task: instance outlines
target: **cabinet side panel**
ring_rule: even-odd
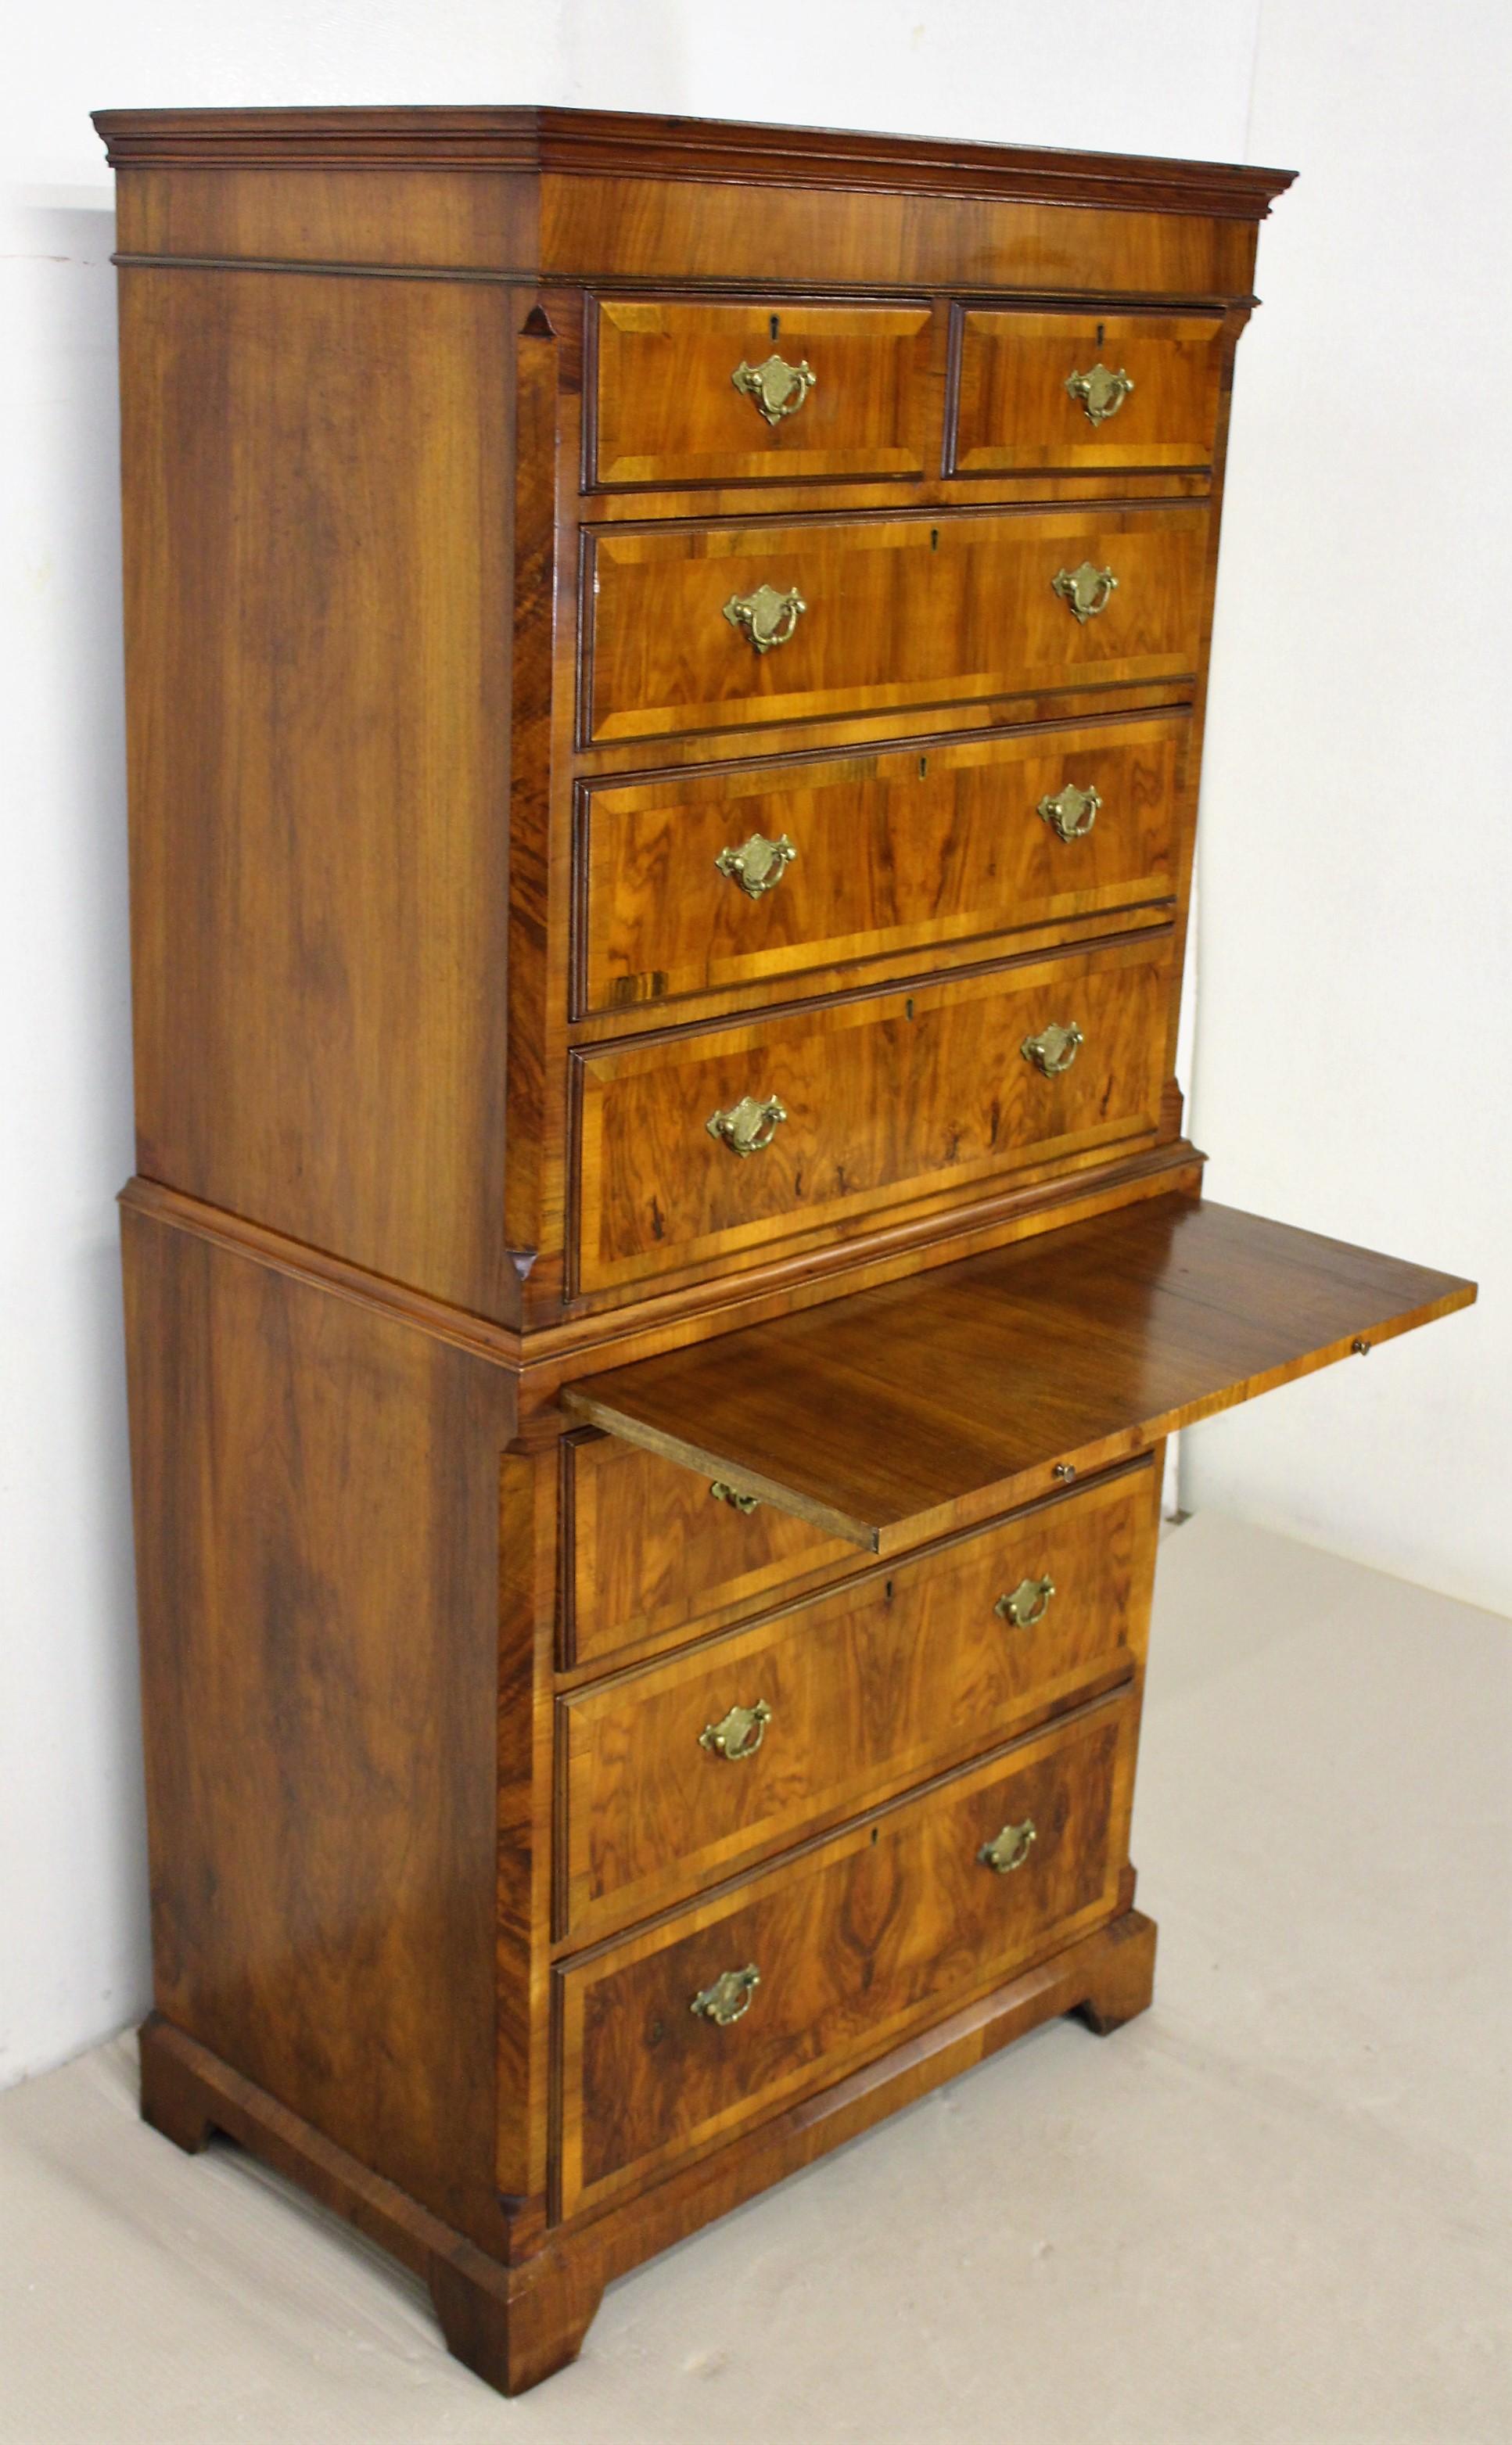
[[[147,1176],[467,1308],[496,1313],[501,1261],[512,412],[510,292],[486,285],[242,271],[126,269],[122,274],[122,417],[139,1169]]]
[[[508,1379],[488,1364],[358,1303],[127,1210],[123,1220],[135,1510],[144,1684],[156,2002],[171,2022],[483,2247],[500,2247],[494,2196],[495,1812],[499,1455],[510,1430]]]

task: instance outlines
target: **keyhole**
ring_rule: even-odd
[[[892,1602],[894,1590],[893,1582],[889,1577],[885,1584],[885,1597],[887,1602]]]
[[[873,1847],[878,1843],[880,1828],[874,1826],[871,1830],[870,1840]]]
[[[919,777],[925,777],[927,773],[927,758],[924,755],[919,757]]]
[[[912,997],[905,999],[905,1017],[910,1022],[914,1017],[914,1001]]]
[[[779,336],[780,319],[776,313],[773,313],[769,319],[770,337],[773,343],[776,342]]]
[[[1105,341],[1105,326],[1104,322],[1099,322],[1096,327],[1095,345],[1100,352]]]
[[[931,551],[937,551],[939,547],[940,532],[937,527],[931,529]]]

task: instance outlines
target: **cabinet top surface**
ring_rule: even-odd
[[[92,115],[113,166],[422,166],[750,181],[942,195],[1013,197],[1259,219],[1296,174],[1260,167],[869,133],[532,105],[510,106],[103,110]]]

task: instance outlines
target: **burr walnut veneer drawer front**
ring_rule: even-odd
[[[596,785],[583,791],[580,840],[586,887],[578,966],[580,1012],[795,975],[819,966],[956,943],[1167,897],[1175,890],[1175,827],[1188,718],[1178,713],[844,756]]]
[[[1126,1852],[1136,1721],[1130,1703],[1115,1697],[922,1793],[683,1914],[561,1969],[561,2212],[569,2214],[809,2091],[1114,1914]]]
[[[999,968],[912,989],[860,995],[763,1019],[658,1037],[578,1054],[579,1283],[587,1291],[695,1263],[878,1205],[954,1191],[1036,1162],[1154,1131],[1158,1122],[1170,983],[1168,933]]]
[[[917,476],[940,456],[939,388],[928,380],[932,316],[919,305],[821,307],[768,299],[731,304],[646,299],[607,299],[595,308],[595,425],[591,462],[598,484],[617,486],[879,476]]]
[[[1212,461],[1223,375],[1224,326],[1219,317],[1135,314],[1103,318],[1091,311],[972,310],[962,314],[955,466],[966,475],[1048,469],[1067,471],[1206,467]]]
[[[968,513],[602,530],[589,539],[584,733],[600,741],[1021,696],[1054,689],[1190,679],[1199,665],[1208,513],[1185,505]]]
[[[559,1708],[566,1803],[563,1932],[580,1937],[647,1914],[745,1863],[999,1743],[1034,1715],[1088,1696],[1129,1672],[1144,1645],[1156,1536],[1148,1459],[1027,1513],[856,1577],[754,1625],[572,1694]]]

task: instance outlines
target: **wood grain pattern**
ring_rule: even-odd
[[[999,1982],[1051,1943],[1069,1943],[1115,1914],[1133,1777],[1133,1720],[1128,1706],[1110,1698],[1052,1731],[1026,1741],[677,1917],[560,1970],[562,2113],[561,2209],[566,2216],[700,2147],[730,2138],[762,2114],[892,2044],[910,2026]],[[691,2000],[725,1971],[756,1963],[762,1980],[743,2019],[720,2028],[690,2011]],[[1021,1871],[997,1876],[977,1855],[1008,1822],[1035,1824],[1036,1839]]]
[[[501,808],[508,770],[510,325],[501,291],[462,286],[135,271],[122,276],[122,399],[135,1039],[140,1171],[223,1207],[484,1314],[501,1310],[504,1048],[502,1000],[481,982],[503,972],[509,892]]]
[[[837,1220],[892,1199],[965,1186],[1019,1166],[1154,1132],[1158,1122],[1168,972],[1159,933],[1094,951],[995,969],[905,992],[855,997],[744,1026],[703,1030],[580,1055],[580,1208],[578,1280],[588,1290],[719,1257],[780,1236],[780,1227]],[[708,1131],[709,1118],[748,1097],[779,1097],[787,1117],[765,1150],[742,1159]],[[1076,1022],[1085,1038],[1071,1069],[1047,1078],[1022,1054],[1023,1041],[1051,1025]]]
[[[1196,669],[1207,515],[1201,506],[1183,505],[949,515],[812,524],[607,531],[593,536],[586,602],[591,623],[582,736],[597,741],[664,734],[1029,694],[1041,688],[1188,678]],[[724,605],[766,585],[784,594],[796,586],[807,607],[790,642],[760,657],[724,616]],[[1057,573],[1088,562],[1114,569],[1119,588],[1101,614],[1080,625],[1052,587]]]
[[[1375,1343],[1471,1303],[1474,1284],[1208,1203],[1168,1196],[819,1310],[575,1384],[562,1395],[568,1413],[749,1487],[883,1555],[1050,1488],[1054,1465],[1092,1466],[1131,1454],[1171,1430],[1347,1355],[1356,1337]]]
[[[595,410],[590,439],[591,479],[602,485],[659,485],[888,475],[916,476],[940,458],[943,417],[943,328],[937,339],[927,305],[821,307],[776,293],[738,304],[671,299],[613,298],[598,301],[594,313]],[[731,380],[737,364],[760,365],[774,353],[810,367],[814,383],[797,410],[772,425]]]
[[[592,785],[582,797],[585,885],[578,1007],[589,1012],[802,975],[828,963],[922,951],[1170,897],[1174,887],[1176,828],[1187,720],[1179,713],[910,749]],[[775,887],[754,899],[714,863],[756,835],[789,838],[796,853]],[[1036,811],[1069,783],[1096,791],[1103,804],[1085,836],[1063,841]]]
[[[971,309],[963,312],[953,464],[959,472],[983,475],[1009,469],[1206,468],[1212,461],[1228,332],[1222,317]],[[1094,425],[1066,388],[1067,377],[1100,363],[1129,375],[1134,386],[1112,416]]]
[[[688,1654],[623,1673],[566,1698],[558,1709],[566,1800],[563,1932],[577,1943],[644,1915],[843,1816],[1000,1743],[1030,1719],[1085,1698],[1132,1671],[1144,1651],[1156,1529],[1148,1461],[1000,1524],[949,1542],[699,1646]],[[700,1743],[705,1728],[757,1699],[772,1711],[755,1755],[730,1761]],[[1001,1596],[1048,1577],[1055,1590],[1038,1620],[1012,1625],[994,1611]]]

